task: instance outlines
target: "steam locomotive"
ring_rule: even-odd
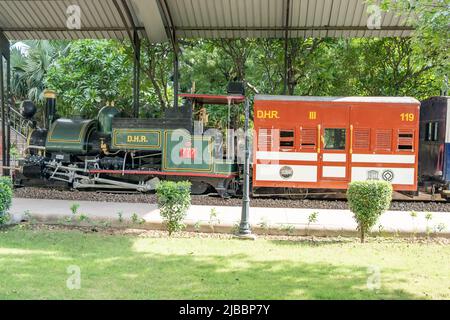
[[[448,97],[433,98],[422,103],[413,98],[403,97],[302,97],[255,95],[254,100],[254,124],[251,149],[252,167],[251,191],[255,194],[307,193],[328,194],[344,190],[350,181],[377,179],[391,182],[395,190],[416,197],[419,190],[447,199],[450,178],[449,129],[446,120],[450,102]],[[95,119],[58,118],[55,92],[46,91],[45,128],[34,127],[28,138],[26,156],[20,162],[20,171],[14,177],[16,185],[59,184],[76,189],[113,189],[146,192],[154,190],[159,180],[191,180],[193,194],[215,192],[224,197],[239,195],[242,189],[244,141],[245,133],[230,127],[220,129],[207,127],[208,121],[205,105],[212,105],[233,110],[245,101],[244,90],[240,88],[225,95],[182,94],[183,104],[176,108],[168,108],[162,118],[122,118],[120,110],[110,103],[102,108]],[[22,104],[22,114],[31,121],[36,113],[36,107],[29,101]]]

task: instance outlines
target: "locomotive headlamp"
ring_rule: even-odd
[[[56,92],[54,90],[46,89],[45,89],[43,93],[45,99],[56,99]]]

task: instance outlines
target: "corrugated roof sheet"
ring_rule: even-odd
[[[397,36],[408,36],[412,28],[406,25],[406,16],[402,17],[394,13],[381,12],[381,25],[379,29],[368,29],[369,7],[365,0],[165,0],[169,8],[178,37],[185,38],[209,38],[218,37],[227,38],[250,37],[284,37],[287,28],[289,37],[374,37]],[[286,17],[289,10],[288,23],[286,25]]]
[[[0,27],[9,39],[15,40],[34,39],[70,39],[68,40],[83,38],[107,38],[122,39],[128,37],[125,26],[112,0],[35,0],[31,1],[21,0],[16,1],[6,0],[0,0]],[[72,5],[79,5],[81,13],[80,19],[81,25],[81,29],[68,29],[67,22],[69,15],[66,10]],[[122,10],[121,1],[117,1]]]
[[[135,24],[139,27],[145,29],[146,36],[153,42],[168,41],[168,35],[174,28],[177,38],[207,38],[284,37],[287,31],[289,37],[369,37],[408,36],[412,28],[406,24],[406,17],[390,13],[381,12],[381,29],[371,29],[367,27],[368,15],[368,4],[363,0],[127,0]],[[0,0],[0,27],[9,39],[15,40],[30,39],[67,39],[90,38],[111,38],[122,39],[127,37],[126,28],[112,0]],[[81,30],[71,30],[66,27],[67,7],[75,4],[81,7]]]

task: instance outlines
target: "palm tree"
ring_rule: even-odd
[[[37,105],[42,105],[43,101],[43,91],[45,88],[45,78],[47,71],[56,58],[65,54],[67,46],[67,42],[63,41],[34,40],[30,41],[22,41],[29,48],[23,53],[19,48],[15,47],[11,49],[11,83],[12,93],[16,101],[21,101],[26,99],[30,99]]]

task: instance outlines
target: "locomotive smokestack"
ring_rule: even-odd
[[[56,95],[55,91],[47,89],[45,90],[44,91],[44,97],[46,101],[44,113],[45,124],[45,128],[50,128],[50,126],[53,122],[55,120],[56,110]]]

